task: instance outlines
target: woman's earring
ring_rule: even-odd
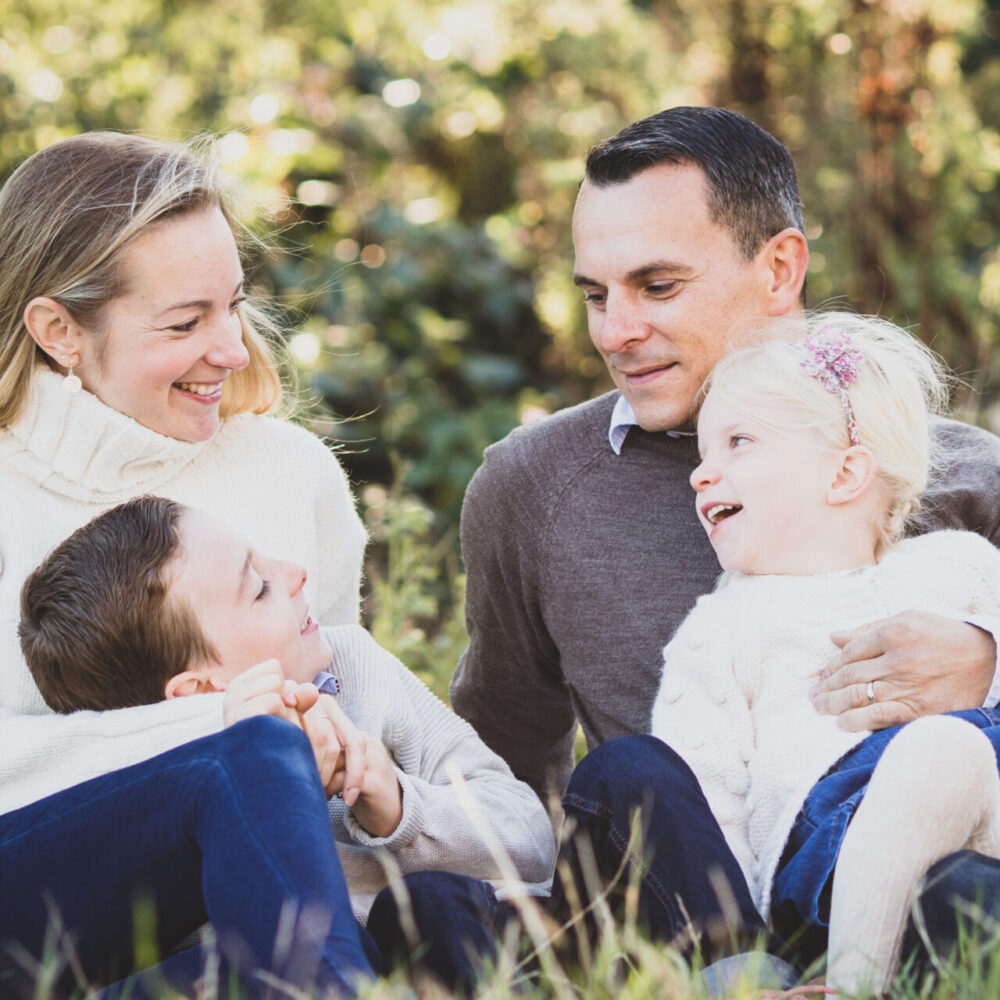
[[[62,355],[60,360],[64,366],[68,366],[68,373],[64,379],[63,384],[63,389],[68,393],[74,394],[79,392],[82,386],[82,383],[79,377],[73,373],[73,367],[67,355]]]

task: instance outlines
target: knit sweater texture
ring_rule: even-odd
[[[489,449],[467,492],[462,513],[462,549],[467,572],[466,618],[471,642],[452,681],[451,704],[535,790],[563,792],[573,765],[572,749],[578,720],[590,748],[622,734],[648,732],[652,702],[658,687],[663,647],[700,596],[711,591],[721,568],[697,518],[689,477],[699,460],[696,439],[631,429],[618,456],[608,444],[608,425],[618,394],[611,393],[516,430]],[[915,531],[964,527],[1000,544],[1000,438],[955,421],[942,421],[934,428],[940,464]]]
[[[483,744],[469,724],[454,714],[427,687],[358,625],[323,630],[333,650],[331,670],[342,684],[337,700],[350,719],[365,733],[381,741],[392,755],[402,790],[403,814],[397,829],[386,838],[373,838],[360,827],[341,799],[331,799],[330,810],[338,851],[356,915],[364,922],[375,894],[389,883],[379,854],[385,850],[402,873],[427,870],[441,870],[494,882],[503,896],[502,858],[494,855],[488,840],[494,839],[532,895],[548,892],[555,856],[555,841],[546,811],[529,786],[516,780],[506,764]]]
[[[701,597],[664,651],[662,679],[652,712],[651,732],[678,752],[691,767],[743,871],[761,915],[768,916],[772,879],[792,825],[812,785],[845,753],[869,734],[840,730],[835,717],[817,714],[808,695],[822,668],[836,652],[829,633],[839,628],[852,628],[908,610],[924,610],[956,618],[977,614],[1000,615],[1000,551],[976,533],[940,530],[901,542],[876,564],[848,571],[802,576],[751,576],[727,573],[714,593]]]
[[[34,377],[25,411],[0,437],[0,703],[0,813],[81,781],[136,762],[221,727],[221,702],[187,699],[110,712],[55,716],[44,704],[22,657],[16,633],[20,589],[25,577],[59,541],[103,510],[145,492],[161,495],[215,514],[246,535],[260,551],[297,562],[307,569],[306,596],[317,620],[331,624],[354,623],[358,618],[360,573],[365,537],[344,473],[330,450],[306,430],[273,418],[249,414],[228,417],[210,440],[193,444],[161,436],[111,408],[86,391],[65,393],[60,375],[41,369]]]

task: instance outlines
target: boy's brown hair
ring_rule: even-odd
[[[168,499],[146,496],[125,503],[101,514],[67,538],[28,577],[22,587],[18,633],[26,661],[45,702],[57,712],[66,713],[82,709],[105,710],[163,701],[166,680],[192,665],[218,657],[190,606],[178,597],[169,598],[170,565],[180,551],[178,524],[185,507]]]

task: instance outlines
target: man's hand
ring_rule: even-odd
[[[269,714],[285,718],[301,727],[300,714],[309,710],[316,702],[319,695],[315,686],[286,680],[277,659],[270,659],[262,662],[237,675],[227,686],[223,704],[224,723],[226,727],[253,716]]]
[[[995,672],[997,650],[992,635],[975,626],[925,611],[909,611],[848,631],[833,633],[830,638],[841,650],[821,672],[820,681],[812,692],[814,706],[821,713],[840,716],[839,726],[850,731],[884,728],[930,714],[980,707],[989,692]],[[875,701],[868,699],[869,681]]]

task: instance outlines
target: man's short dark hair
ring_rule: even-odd
[[[149,496],[138,498],[104,512],[69,536],[29,575],[22,587],[18,633],[26,661],[45,702],[57,712],[66,713],[81,709],[104,710],[163,701],[166,680],[194,664],[217,658],[191,607],[179,597],[168,598],[170,565],[181,549],[178,526],[185,507],[170,500]]]
[[[646,169],[659,164],[695,165],[704,172],[708,186],[708,204],[712,219],[732,232],[736,246],[750,260],[773,236],[787,228],[804,229],[795,168],[789,151],[765,130],[738,113],[715,107],[674,107],[629,125],[616,135],[592,147],[586,161],[586,179],[599,188],[628,181]]]

